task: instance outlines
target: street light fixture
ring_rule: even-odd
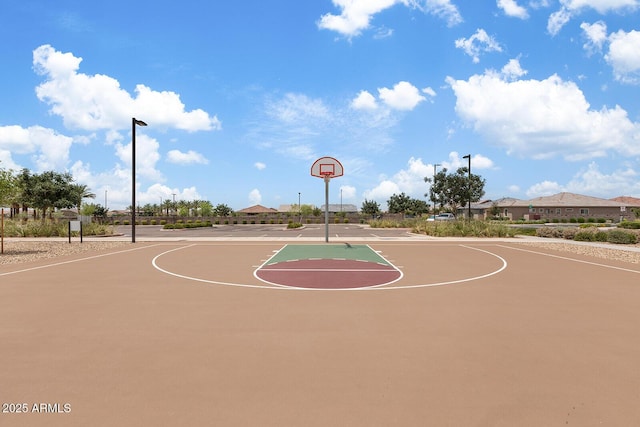
[[[463,158],[468,159],[468,216],[469,222],[471,219],[471,155],[469,154],[465,156],[463,156]]]
[[[135,231],[136,221],[135,217],[136,195],[136,125],[141,126],[147,126],[147,124],[143,121],[132,118],[132,199],[131,208],[132,212],[131,216],[132,220],[132,243],[135,243]]]

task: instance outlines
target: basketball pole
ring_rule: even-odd
[[[325,243],[329,243],[329,183],[330,179],[331,179],[329,175],[324,176],[325,186]]]

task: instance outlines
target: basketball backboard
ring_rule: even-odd
[[[311,175],[316,177],[325,178],[331,178],[338,177],[343,175],[343,167],[341,163],[336,159],[332,157],[322,157],[315,161],[311,167]]]

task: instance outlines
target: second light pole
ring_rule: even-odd
[[[136,220],[135,216],[136,196],[136,125],[141,126],[147,126],[147,124],[143,121],[132,118],[132,200],[131,207],[132,215],[131,213],[132,229],[132,243],[135,243],[135,232]]]
[[[468,216],[469,222],[472,218],[471,217],[471,155],[469,154],[465,156],[463,156],[463,158],[468,159]]]

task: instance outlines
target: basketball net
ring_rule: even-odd
[[[324,172],[320,174],[323,176],[325,183],[328,183],[330,180],[332,176],[332,173],[328,172]]]

